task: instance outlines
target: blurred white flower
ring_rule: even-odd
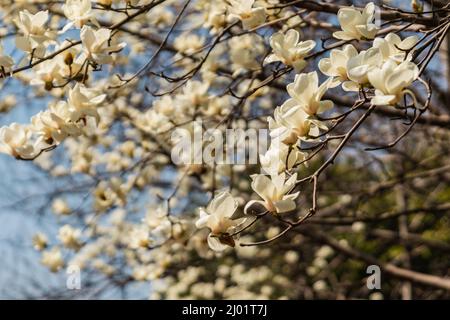
[[[64,199],[60,198],[56,198],[52,203],[52,211],[57,215],[69,215],[72,211],[68,204]]]
[[[297,104],[295,100],[289,99],[281,106],[276,108],[274,112],[274,118],[269,117],[268,120],[271,138],[274,140],[274,143],[283,143],[289,145],[293,145],[297,144],[298,140],[305,140],[317,137],[322,126],[319,121],[310,119],[309,116],[302,107]]]
[[[264,172],[271,175],[277,175],[283,172],[283,171],[292,169],[294,165],[306,159],[306,154],[300,151],[296,148],[292,148],[285,144],[274,141],[269,148],[266,153],[260,155],[260,160],[261,166]]]
[[[122,43],[110,45],[111,29],[101,28],[97,30],[93,30],[90,26],[84,25],[80,32],[80,36],[85,54],[87,59],[99,64],[104,64],[111,63],[113,59],[110,53],[118,52],[126,46],[126,44]]]
[[[408,37],[403,40],[395,33],[390,33],[384,38],[375,38],[373,43],[373,47],[379,49],[383,57],[384,61],[391,59],[398,63],[400,63],[405,60],[412,61],[412,49],[420,39],[416,36],[412,36]],[[407,56],[406,53],[407,51],[409,51]]]
[[[50,59],[52,60],[47,60],[43,62],[36,67],[36,75],[38,76],[31,79],[30,84],[33,85],[44,86],[45,89],[49,91],[56,85],[63,80],[60,71],[61,67],[56,59]]]
[[[278,32],[272,35],[270,39],[270,44],[274,52],[267,57],[264,62],[269,63],[280,61],[286,65],[293,66],[298,73],[306,67],[306,62],[304,59],[310,51],[314,49],[316,42],[312,40],[303,41],[299,41],[299,32],[293,29],[289,29],[285,34]]]
[[[136,225],[132,230],[130,234],[129,243],[128,242],[129,247],[133,249],[144,248],[148,248],[151,242],[150,240],[150,236],[148,227],[145,225]]]
[[[269,178],[268,176],[261,174],[252,176],[252,188],[263,200],[250,200],[245,207],[244,211],[248,213],[250,207],[256,204],[262,205],[268,212],[277,213],[277,214],[291,211],[295,209],[296,207],[295,199],[298,197],[300,192],[289,194],[295,187],[296,183],[297,175],[296,173],[287,179],[285,173],[282,173],[278,175],[273,175]]]
[[[358,55],[358,51],[356,49],[353,45],[345,45],[342,50],[337,49],[333,49],[330,54],[330,57],[321,59],[318,66],[321,72],[326,75],[330,77],[334,77],[333,82],[336,84],[338,84],[348,80],[347,69],[347,64],[350,59]]]
[[[255,0],[228,0],[231,5],[229,8],[230,16],[235,17],[241,20],[243,28],[247,30],[252,29],[264,23],[266,18],[265,8],[259,7],[253,8],[253,3],[254,5]]]
[[[338,39],[345,40],[350,40],[354,39],[358,40],[365,39],[373,39],[376,35],[379,29],[379,27],[373,23],[375,15],[375,6],[373,2],[369,2],[366,6],[362,11],[358,8],[350,7],[341,8],[338,13],[338,19],[342,29],[342,31],[333,32],[333,36]]]
[[[293,83],[287,85],[287,91],[296,105],[300,106],[309,116],[315,116],[328,110],[333,107],[333,102],[330,100],[322,100],[323,96],[332,85],[333,79],[329,78],[319,86],[319,81],[317,72],[316,71],[305,74],[297,74]]]

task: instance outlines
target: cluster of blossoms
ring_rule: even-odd
[[[297,72],[294,82],[286,86],[290,98],[274,110],[274,118],[268,117],[268,124],[272,140],[269,150],[259,157],[263,173],[252,176],[251,187],[263,200],[250,200],[243,209],[248,218],[254,213],[267,212],[276,215],[291,212],[297,208],[296,201],[300,192],[296,191],[298,166],[306,160],[308,155],[301,150],[301,143],[318,141],[325,135],[328,128],[325,122],[320,120],[322,115],[333,108],[333,102],[323,98],[327,91],[340,85],[345,92],[364,92],[373,106],[394,106],[404,101],[405,96],[410,96],[416,103],[414,93],[408,88],[419,76],[419,68],[411,61],[414,47],[418,40],[415,35],[402,40],[397,34],[390,33],[384,37],[376,37],[379,29],[373,22],[375,15],[375,5],[371,2],[362,10],[353,7],[343,8],[337,13],[342,30],[333,34],[335,38],[347,41],[352,40],[360,41],[373,39],[373,46],[366,50],[359,51],[351,44],[347,44],[341,49],[331,49],[330,57],[320,60],[319,69],[328,79],[320,84],[318,72],[300,73],[307,65],[306,59],[316,44],[313,40],[299,41],[300,35],[296,30],[290,29],[284,34],[279,32],[271,36],[270,44],[274,52],[266,58],[265,63],[280,61]],[[225,249],[227,244],[234,247],[237,235],[236,228],[245,222],[245,218],[231,219],[237,208],[237,202],[228,193],[219,193],[212,201],[207,209],[208,215],[202,211],[197,227],[208,227],[211,231],[208,239],[211,248],[218,251]],[[260,11],[249,6],[241,10],[247,14],[240,17],[243,24],[249,28],[254,27],[262,18]],[[217,206],[225,197],[229,205],[226,210]]]

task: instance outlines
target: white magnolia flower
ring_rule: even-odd
[[[60,270],[64,265],[64,262],[61,251],[58,247],[55,247],[50,250],[44,251],[42,255],[41,263],[50,269],[51,272],[56,272]]]
[[[222,251],[228,247],[226,246],[234,246],[235,244],[232,234],[235,232],[237,227],[245,222],[246,218],[234,219],[231,218],[235,212],[238,206],[238,202],[227,192],[222,192],[214,197],[207,207],[206,210],[200,209],[200,217],[196,223],[196,228],[202,228],[206,227],[210,229],[211,232],[208,236],[208,243],[211,249],[218,251]]]
[[[294,67],[297,72],[301,71],[306,65],[306,61],[304,59],[311,50],[313,50],[316,44],[314,40],[302,41],[299,42],[299,32],[293,29],[291,29],[285,34],[278,32],[272,35],[270,40],[270,44],[274,52],[274,53],[269,55],[265,60],[265,63],[269,63],[277,61],[280,61],[286,65]]]
[[[256,204],[260,204],[268,211],[272,213],[277,213],[277,214],[291,211],[295,209],[296,207],[295,199],[298,197],[300,192],[289,194],[294,188],[296,184],[297,174],[293,174],[290,178],[286,180],[286,175],[283,173],[279,175],[273,175],[269,178],[268,176],[261,174],[252,176],[252,189],[264,200],[252,200],[247,203],[244,210],[247,213],[250,207]]]
[[[61,198],[56,198],[52,203],[52,211],[57,215],[70,215],[72,211],[72,210],[68,204],[67,201]]]
[[[354,39],[358,40],[365,39],[373,39],[376,35],[379,29],[373,22],[375,15],[375,6],[373,2],[369,2],[366,6],[362,12],[359,8],[349,7],[341,8],[338,13],[338,19],[342,29],[342,31],[333,32],[333,36],[338,39],[345,40],[350,40]]]
[[[302,107],[298,105],[294,99],[289,99],[281,106],[276,108],[274,112],[274,118],[269,117],[268,120],[271,138],[273,139],[275,143],[283,143],[289,145],[295,145],[299,140],[305,140],[317,137],[319,134],[322,127],[317,120],[312,120]]]
[[[74,88],[69,91],[68,96],[68,101],[69,109],[71,113],[71,120],[75,122],[86,116],[90,116],[95,118],[98,123],[99,117],[97,110],[97,106],[105,100],[106,96],[105,94],[99,94],[96,90],[87,88],[83,85],[77,83]]]
[[[92,5],[90,0],[66,0],[66,2],[62,7],[64,14],[70,22],[65,25],[61,32],[62,33],[74,26],[80,29],[86,22],[91,21],[96,25],[100,27],[96,19],[95,18],[95,14],[92,9]]]
[[[348,80],[347,69],[347,64],[350,59],[358,55],[358,51],[356,49],[353,45],[345,45],[343,50],[335,49],[332,50],[329,58],[321,59],[318,66],[322,73],[330,77],[334,77],[333,81],[336,84],[338,84]]]
[[[306,159],[306,154],[300,151],[296,148],[291,148],[287,145],[282,143],[278,143],[275,141],[273,141],[270,147],[265,154],[260,154],[260,161],[263,172],[272,175],[277,175],[287,170],[291,169],[298,163]]]
[[[370,82],[375,89],[375,95],[370,102],[374,105],[394,105],[401,101],[405,94],[408,94],[415,100],[414,92],[406,88],[412,84],[419,76],[419,69],[416,64],[408,61],[404,61],[399,65],[393,60],[388,60],[379,68],[374,69],[369,72],[369,78]]]
[[[242,21],[243,28],[247,30],[252,29],[264,23],[266,18],[265,8],[261,7],[253,8],[253,3],[254,5],[255,0],[229,0],[231,7],[229,7],[230,17],[236,17]]]
[[[110,45],[109,43],[111,36],[111,29],[101,28],[97,30],[93,30],[90,26],[84,25],[80,32],[80,36],[86,58],[96,63],[103,64],[110,63],[113,59],[110,53],[118,52],[126,46],[125,42],[114,45]]]
[[[206,28],[210,28],[210,34],[216,34],[220,32],[226,25],[227,24],[226,13],[226,6],[222,4],[214,3],[205,14],[206,16],[205,22],[205,26]]]
[[[3,47],[1,43],[0,44],[0,73],[9,73],[11,70],[14,64],[14,60],[10,56],[6,55],[4,55],[3,51]]]
[[[376,38],[373,43],[373,47],[379,49],[383,57],[384,61],[391,59],[398,63],[400,63],[405,60],[412,61],[412,49],[420,39],[416,36],[412,36],[408,37],[403,40],[395,33],[390,33],[384,38]],[[409,51],[407,55],[405,54]]]
[[[101,5],[108,7],[112,5],[113,1],[114,0],[97,0],[96,2]]]
[[[333,107],[333,102],[330,100],[321,101],[323,96],[332,85],[332,79],[330,78],[319,86],[319,81],[317,72],[316,71],[306,74],[297,74],[293,83],[287,85],[287,91],[294,101],[298,105],[310,116],[314,116],[321,113],[325,112]]]
[[[34,57],[42,57],[45,52],[45,48],[44,43],[53,38],[53,34],[47,30],[46,24],[48,20],[48,11],[40,11],[35,14],[31,14],[28,10],[19,12],[19,18],[14,20],[18,28],[24,36],[16,36],[16,46],[23,51],[30,53],[33,52]]]
[[[382,56],[378,48],[371,48],[366,51],[362,51],[357,55],[349,59],[347,65],[347,75],[349,80],[343,83],[342,88],[346,91],[359,91],[361,87],[369,83],[368,74],[372,69],[378,67],[382,62]]]
[[[32,132],[29,126],[24,125],[16,123],[13,123],[8,126],[0,127],[0,152],[11,155],[11,156],[26,159],[31,159],[35,157],[37,153],[34,146],[31,141]]]
[[[81,234],[81,230],[73,228],[72,226],[68,225],[63,225],[59,230],[58,238],[65,247],[71,249],[78,250],[81,246],[82,245],[80,240]]]

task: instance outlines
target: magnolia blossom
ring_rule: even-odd
[[[283,143],[289,145],[293,145],[297,144],[298,140],[305,140],[317,137],[319,134],[322,127],[317,120],[312,120],[302,107],[297,104],[294,99],[289,99],[281,106],[276,108],[274,112],[274,118],[269,117],[268,120],[271,138],[278,143]]]
[[[55,247],[50,250],[42,252],[42,258],[41,263],[49,268],[51,272],[56,272],[60,270],[64,265],[64,262],[61,251],[58,247]]]
[[[31,118],[32,128],[35,131],[41,139],[42,143],[47,144],[41,148],[44,148],[61,142],[68,136],[79,136],[81,133],[81,126],[72,120],[72,114],[68,103],[64,101],[59,101],[59,102],[50,106],[48,110],[40,112]]]
[[[34,249],[38,251],[42,251],[43,250],[47,247],[48,243],[48,239],[46,235],[42,233],[38,233],[34,235],[32,240]]]
[[[1,43],[0,44],[0,72],[3,73],[7,73],[11,71],[12,67],[14,65],[14,61],[11,56],[5,55],[4,55],[3,51],[3,47]]]
[[[229,7],[230,17],[236,17],[241,20],[244,29],[251,29],[256,27],[260,25],[265,22],[266,16],[265,9],[262,7],[253,8],[253,3],[254,5],[255,0],[229,0],[231,7]]]
[[[411,90],[405,89],[409,86],[419,77],[419,69],[416,64],[408,61],[405,61],[398,65],[394,60],[388,60],[379,68],[374,69],[369,72],[369,78],[370,82],[375,89],[375,95],[370,102],[374,105],[394,105],[401,101],[405,94],[410,94],[415,101],[414,93]]]
[[[204,15],[205,27],[210,29],[210,34],[216,34],[220,32],[227,24],[227,5],[225,1],[210,1],[208,7],[203,9],[204,11]]]
[[[208,243],[211,249],[218,251],[222,251],[229,246],[234,247],[235,243],[233,238],[232,233],[235,232],[237,227],[245,222],[246,218],[232,219],[232,217],[238,206],[238,202],[227,192],[222,192],[214,197],[205,210],[200,208],[200,217],[196,223],[196,228],[202,228],[206,227],[210,229],[210,233],[208,236]]]
[[[391,59],[398,63],[400,63],[405,60],[412,61],[412,52],[406,53],[414,47],[419,40],[418,36],[412,36],[408,37],[403,40],[395,33],[390,33],[384,38],[376,38],[373,43],[373,47],[379,49],[384,61]]]
[[[262,42],[259,37],[252,33],[253,34],[246,34],[238,38],[236,37],[230,39],[229,43],[230,51],[229,53],[232,64],[233,76],[235,76],[241,72],[245,70],[258,70],[261,66],[260,62],[257,61],[257,57],[264,51],[264,47]]]
[[[300,151],[296,148],[292,148],[285,144],[279,142],[278,144],[276,140],[272,142],[270,147],[265,154],[260,154],[260,161],[263,172],[272,175],[278,175],[286,170],[290,170],[298,163],[305,160],[306,154]]]
[[[33,52],[34,57],[42,57],[45,52],[45,48],[44,43],[53,38],[53,34],[51,32],[47,31],[46,24],[48,20],[48,11],[40,11],[35,14],[31,14],[29,11],[25,10],[19,13],[19,18],[14,20],[18,28],[24,36],[16,36],[16,46],[23,51],[30,53]]]
[[[358,40],[365,39],[373,39],[376,35],[379,29],[373,22],[375,15],[375,6],[373,2],[369,2],[366,6],[362,12],[358,8],[350,7],[341,8],[338,13],[338,19],[342,29],[342,31],[333,32],[333,36],[338,39],[345,40],[350,40],[354,39]]]
[[[294,189],[296,184],[297,174],[294,174],[286,180],[286,176],[284,172],[279,175],[271,175],[270,178],[268,176],[261,174],[252,176],[252,188],[263,200],[250,200],[245,207],[244,211],[248,213],[250,208],[256,204],[262,205],[268,212],[277,214],[291,211],[295,209],[296,207],[295,199],[298,197],[300,192],[289,194]]]
[[[52,211],[57,215],[70,215],[72,212],[72,210],[68,204],[67,201],[61,198],[56,198],[52,203]]]
[[[77,229],[74,229],[72,226],[68,225],[64,225],[59,229],[59,233],[58,235],[59,239],[63,245],[67,248],[77,250],[81,247],[81,243],[80,239],[81,235],[81,230]]]
[[[347,69],[348,60],[358,55],[358,51],[356,49],[353,45],[345,45],[343,50],[335,49],[332,50],[329,58],[321,59],[318,66],[321,72],[330,77],[334,77],[333,81],[336,84],[338,84],[348,80]]]
[[[34,157],[37,153],[34,146],[30,141],[31,135],[32,137],[32,132],[29,126],[16,123],[13,123],[8,126],[0,127],[0,152],[8,154],[14,157],[19,158],[30,159]]]
[[[113,59],[110,53],[117,52],[124,48],[127,45],[124,43],[120,43],[116,45],[110,45],[109,41],[111,37],[111,29],[101,28],[97,30],[93,30],[90,26],[84,25],[80,32],[80,36],[86,58],[96,63],[103,64],[111,63]]]
[[[379,48],[371,48],[366,51],[362,51],[357,55],[349,59],[347,63],[347,75],[349,80],[344,82],[341,87],[346,91],[359,91],[361,87],[369,83],[368,74],[372,69],[378,67],[382,62],[382,57]]]
[[[297,74],[293,83],[287,85],[287,91],[292,98],[292,100],[304,110],[310,117],[325,112],[333,107],[333,102],[330,100],[322,100],[323,96],[332,85],[332,79],[330,78],[319,86],[319,81],[317,72],[316,71],[306,74]]]
[[[97,20],[95,18],[95,14],[92,9],[91,0],[66,0],[66,2],[63,6],[63,10],[64,14],[70,22],[66,24],[62,30],[63,33],[73,26],[80,28],[88,21],[91,21],[99,27]]]
[[[36,73],[37,77],[31,79],[30,84],[33,85],[43,85],[46,90],[50,90],[57,84],[63,80],[60,72],[61,66],[56,58],[55,59],[47,60],[38,65]]]
[[[278,32],[271,36],[270,43],[274,53],[270,55],[265,59],[265,63],[269,63],[277,61],[280,61],[285,64],[294,67],[297,72],[301,71],[306,65],[306,61],[304,59],[311,50],[313,50],[316,44],[314,40],[302,41],[299,42],[299,32],[293,29],[291,29],[285,34]]]

